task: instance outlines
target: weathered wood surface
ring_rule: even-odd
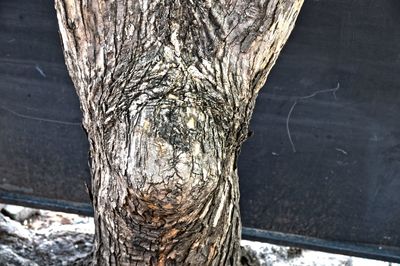
[[[251,127],[255,134],[244,144],[239,163],[241,188],[243,226],[300,234],[334,240],[393,246],[400,246],[400,229],[397,222],[400,218],[399,173],[399,110],[399,65],[400,37],[397,30],[400,23],[400,2],[387,0],[373,2],[336,0],[332,1],[306,1],[294,32],[258,99]],[[81,177],[88,176],[85,136],[81,128],[47,121],[52,120],[79,123],[81,113],[64,65],[58,37],[52,1],[21,1],[0,1],[0,59],[0,173],[0,187],[2,192],[12,192],[84,203],[88,200]],[[336,88],[338,81],[341,85],[335,96],[331,93],[322,93],[315,97],[298,101],[290,117],[290,132],[297,152],[293,153],[287,134],[286,123],[289,112],[297,97],[310,95],[319,90]],[[46,74],[44,78],[36,65]],[[42,120],[31,120],[32,116]]]

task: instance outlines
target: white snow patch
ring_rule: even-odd
[[[291,254],[291,248],[288,247],[252,241],[242,240],[241,244],[248,247],[256,252],[262,266],[328,266],[400,266],[400,264],[368,259],[335,254],[308,250],[303,250],[298,254]]]

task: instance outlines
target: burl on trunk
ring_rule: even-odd
[[[102,265],[239,265],[241,223],[239,209],[239,191],[236,164],[241,144],[247,137],[249,123],[257,95],[294,25],[303,0],[251,0],[221,1],[180,0],[92,0],[56,0],[56,8],[66,63],[80,100],[84,124],[90,143],[93,201],[96,228],[94,264]]]

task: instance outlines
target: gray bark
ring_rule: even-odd
[[[80,100],[84,124],[90,143],[93,203],[95,209],[96,239],[94,263],[100,265],[237,265],[239,261],[241,228],[239,208],[239,193],[236,163],[241,144],[247,138],[248,128],[256,97],[288,36],[292,29],[303,0],[272,0],[202,1],[180,0],[174,1],[118,0],[110,1],[56,0],[56,8],[66,63]]]

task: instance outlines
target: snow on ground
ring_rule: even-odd
[[[281,246],[265,243],[256,242],[252,241],[242,240],[242,245],[250,247],[257,255],[262,266],[400,266],[400,264],[391,263],[380,261],[347,256],[328,253]],[[47,236],[57,236],[58,233],[62,237],[63,232],[82,233],[89,236],[94,234],[94,223],[93,218],[58,212],[43,210],[32,212],[36,214],[30,218],[21,221],[22,225],[21,229],[27,233],[38,236],[42,236],[43,245],[45,245]],[[49,257],[60,256],[56,251]],[[90,247],[91,243],[87,243],[86,249]],[[81,248],[82,243],[74,246]],[[82,255],[77,253],[76,256]]]
[[[316,251],[306,250],[295,248],[280,246],[271,244],[252,241],[242,240],[242,245],[249,247],[256,252],[262,266],[400,266],[400,264],[385,262],[381,261],[348,256],[329,253]]]
[[[391,263],[374,260],[335,254],[288,247],[253,241],[242,240],[242,245],[247,246],[256,252],[262,266],[400,266],[400,264]],[[34,228],[41,228],[46,227],[46,223],[50,220],[52,224],[48,227],[48,230],[67,230],[68,228],[82,232],[94,234],[94,223],[92,218],[71,214],[60,213],[48,211],[41,211],[41,217],[29,225]]]

